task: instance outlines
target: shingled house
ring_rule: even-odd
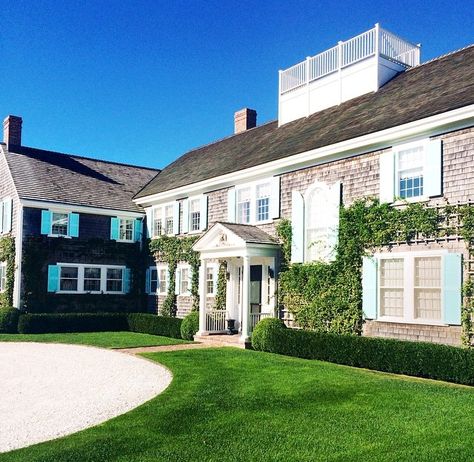
[[[275,224],[282,218],[290,218],[293,228],[292,263],[331,260],[338,237],[339,207],[365,197],[377,197],[383,202],[397,204],[398,199],[432,204],[441,199],[454,203],[463,203],[474,197],[474,45],[420,65],[420,47],[376,26],[372,29],[279,73],[279,119],[257,127],[255,110],[245,109],[235,114],[235,135],[188,152],[169,165],[135,196],[135,203],[146,210],[150,238],[166,234],[182,236],[195,234],[201,236],[193,248],[200,252],[200,335],[225,332],[227,319],[235,319],[241,341],[246,341],[259,319],[277,314],[275,291],[280,262],[280,247],[275,238]],[[463,262],[467,255],[464,242],[456,240],[401,246],[365,261],[363,274],[365,333],[409,339],[423,339],[455,344],[460,342],[461,293]],[[184,261],[177,268],[176,288],[178,315],[183,316],[190,308],[190,267]],[[219,261],[227,261],[227,297],[225,309],[216,310],[212,303]],[[167,290],[167,266],[158,260],[155,275],[155,292],[161,307]]]
[[[157,174],[157,170],[32,148],[21,145],[22,118],[10,116],[4,120],[4,141],[0,145],[0,202],[1,206],[0,239],[10,236],[14,237],[16,250],[14,269],[13,306],[35,312],[146,310],[144,271],[149,253],[144,244],[143,228],[144,214],[143,209],[132,201],[132,197]],[[6,273],[7,262],[0,263],[1,291],[7,290]]]

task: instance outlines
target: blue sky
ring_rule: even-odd
[[[206,1],[158,0],[86,0],[78,1],[14,0],[1,5],[0,51],[3,65],[0,77],[1,117],[12,114],[23,116],[23,144],[36,147],[162,168],[187,150],[233,134],[233,113],[244,106],[258,110],[258,124],[275,119],[277,112],[278,69],[283,69],[370,28],[377,22],[391,31],[422,46],[423,61],[473,43],[474,10],[472,1],[332,1],[210,0]]]

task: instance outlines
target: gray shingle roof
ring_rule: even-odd
[[[133,196],[157,174],[158,170],[105,161],[89,158],[20,146],[10,146],[9,152],[3,144],[3,149],[20,198],[33,200],[50,201],[60,203],[137,212],[142,210],[132,200]]]
[[[367,94],[279,127],[277,121],[272,122],[191,151],[179,158],[168,166],[137,194],[137,198],[143,197],[194,183],[314,149],[393,127],[469,105],[474,103],[474,44],[466,48],[423,64],[398,75],[382,87],[378,92]]]
[[[251,225],[239,224],[223,222],[217,222],[215,225],[220,224],[235,234],[242,239],[247,243],[270,244],[278,245],[278,242],[271,236],[261,229],[255,226]]]

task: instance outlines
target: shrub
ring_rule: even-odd
[[[47,314],[21,314],[18,324],[18,332],[23,334],[30,333],[36,334],[39,333],[57,333],[80,332],[120,331],[128,331],[127,315],[120,313],[69,313],[51,314]]]
[[[199,329],[199,312],[193,311],[186,316],[183,320],[181,326],[181,337],[186,340],[193,340],[194,336]]]
[[[19,310],[14,308],[0,308],[0,333],[16,333],[18,328]]]
[[[180,331],[182,319],[171,317],[159,316],[151,314],[141,313],[132,313],[127,315],[128,323],[128,329],[123,330],[129,330],[133,332],[140,332],[154,335],[158,335],[176,338],[181,338],[181,331]]]
[[[282,320],[274,318],[265,318],[258,322],[253,331],[252,336],[252,347],[257,350],[266,351],[270,351],[275,349],[278,345],[273,345],[274,340],[278,342],[278,333],[282,330],[286,329],[286,326]]]
[[[393,339],[363,337],[352,335],[344,335],[280,328],[265,329],[260,326],[265,320],[256,325],[252,339],[252,346],[258,350],[310,359],[315,359],[385,372],[415,376],[452,382],[469,385],[474,385],[474,350],[431,343],[402,341]]]

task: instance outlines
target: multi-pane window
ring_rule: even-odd
[[[214,295],[215,279],[215,268],[212,266],[207,266],[206,271],[206,294],[209,295]]]
[[[106,277],[106,288],[107,292],[122,292],[123,280],[123,270],[120,268],[107,268]]]
[[[168,281],[168,269],[166,268],[160,268],[158,273],[159,277],[158,285],[159,293],[163,294],[167,293],[168,284],[167,279]]]
[[[431,320],[441,320],[441,257],[419,257],[414,260],[415,268],[414,295],[415,305],[415,318]]]
[[[423,196],[423,176],[424,154],[424,149],[423,145],[421,145],[398,151],[398,156],[397,160],[398,164],[398,194],[401,199],[406,199]]]
[[[183,267],[179,269],[180,273],[180,282],[179,293],[182,294],[187,294],[189,291],[189,268]]]
[[[201,207],[201,203],[200,199],[195,199],[190,201],[189,205],[189,209],[190,231],[199,231],[201,226],[201,213],[200,209]]]
[[[256,218],[257,222],[261,221],[265,221],[269,219],[270,211],[269,207],[270,205],[270,199],[271,187],[269,183],[265,183],[257,185],[256,190],[257,201],[256,202]]]
[[[78,267],[70,266],[62,266],[60,269],[60,287],[59,285],[61,291],[78,291],[78,283],[79,271]]]
[[[119,240],[128,241],[132,241],[133,239],[133,228],[134,220],[132,219],[126,219],[124,218],[119,220]]]
[[[163,234],[163,225],[162,212],[162,208],[160,207],[153,210],[153,226],[152,235],[155,236],[159,236]]]
[[[251,187],[243,188],[237,191],[237,222],[239,223],[248,224],[250,221],[251,192]]]
[[[101,288],[101,268],[95,267],[84,267],[84,291],[89,292],[100,292]]]
[[[4,262],[0,262],[0,292],[4,292],[6,289],[6,263]]]
[[[173,205],[167,205],[169,206],[165,206],[165,234],[169,235],[173,234],[174,228],[173,215],[174,217],[174,209]]]
[[[62,213],[54,212],[52,213],[51,222],[52,225],[51,230],[52,235],[61,236],[68,236],[68,225],[69,217],[67,213]]]
[[[158,285],[158,270],[156,269],[151,269],[150,272],[150,292],[153,293],[157,293]]]
[[[399,317],[403,316],[404,302],[404,259],[382,259],[380,262],[380,314],[383,316],[390,316]]]

